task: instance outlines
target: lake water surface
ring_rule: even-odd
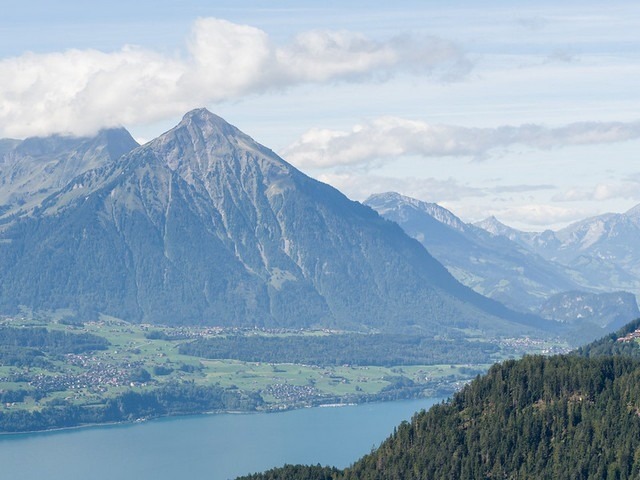
[[[142,423],[0,437],[0,461],[1,477],[14,480],[167,480],[190,479],[223,480],[289,463],[318,464],[345,467],[385,439],[402,420],[409,420],[415,411],[427,408],[443,399],[433,398],[338,407],[320,407],[268,414],[221,414],[162,419]]]

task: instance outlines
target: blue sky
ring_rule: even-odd
[[[640,202],[640,92],[640,7],[634,2],[392,2],[204,2],[97,2],[25,0],[4,5],[0,25],[0,138],[58,133],[87,134],[105,126],[124,125],[142,142],[172,127],[188,109],[206,106],[317,179],[333,184],[353,199],[362,200],[372,193],[391,190],[444,205],[469,222],[493,215],[510,225],[533,230],[556,228],[578,219],[608,211],[622,212]]]

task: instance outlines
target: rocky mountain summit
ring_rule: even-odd
[[[0,308],[7,310],[24,306],[35,309],[70,308],[84,315],[106,314],[142,322],[285,327],[326,326],[363,329],[443,331],[453,327],[470,327],[507,334],[550,328],[552,324],[531,315],[517,313],[464,287],[417,242],[406,235],[401,228],[329,186],[307,177],[271,151],[209,111],[202,109],[190,111],[176,127],[148,143],[94,168],[87,168],[36,205],[31,214],[15,218],[0,231]]]

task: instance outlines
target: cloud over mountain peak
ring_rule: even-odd
[[[41,54],[30,53],[0,60],[0,136],[19,137],[57,133],[92,134],[103,127],[154,121],[177,115],[195,105],[221,102],[254,93],[260,93],[306,83],[361,80],[369,77],[384,78],[399,72],[425,73],[443,78],[460,76],[470,69],[470,64],[461,50],[452,43],[435,37],[417,38],[410,36],[395,37],[382,41],[349,31],[315,30],[301,33],[286,44],[276,45],[264,30],[215,18],[199,18],[194,23],[183,54],[169,55],[137,46],[125,45],[119,51],[107,52],[91,49]]]

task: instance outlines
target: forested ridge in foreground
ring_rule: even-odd
[[[241,478],[248,480],[304,479],[327,478],[344,480],[361,479],[465,479],[494,478],[517,479],[625,479],[640,478],[640,349],[630,334],[640,327],[639,319],[619,331],[570,354],[549,357],[531,356],[494,365],[487,374],[474,380],[447,402],[416,414],[410,422],[404,422],[374,451],[342,471],[316,467],[289,466]],[[626,336],[627,342],[617,341]]]

